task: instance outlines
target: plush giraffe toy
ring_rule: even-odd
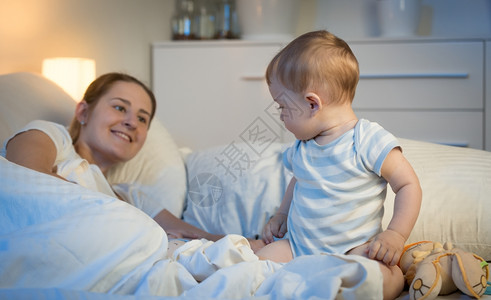
[[[489,274],[489,267],[485,260],[475,254],[456,248],[450,243],[441,244],[427,241],[423,241],[406,246],[399,264],[405,276],[406,282],[409,286],[409,293],[410,299],[433,299],[440,295],[444,295],[452,293],[458,290],[472,297],[479,298],[486,291]]]

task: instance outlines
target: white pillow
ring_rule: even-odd
[[[186,172],[183,161],[177,146],[169,133],[159,121],[158,119],[153,119],[148,133],[146,142],[140,151],[134,158],[127,162],[117,165],[108,172],[107,177],[108,180],[118,194],[153,218],[164,208],[176,216],[181,217],[184,206],[186,191]]]
[[[3,141],[11,136],[31,121],[37,119],[55,122],[63,125],[68,126],[74,114],[76,102],[56,84],[37,74],[24,72],[22,73],[13,73],[4,75],[0,75],[0,101],[2,105],[2,109],[0,109],[0,145],[3,145]]]
[[[188,190],[185,210],[183,214],[183,220],[214,234],[239,234],[251,238],[261,235],[262,229],[271,216],[275,213],[280,204],[287,185],[291,177],[290,173],[283,167],[282,159],[283,145],[279,144],[272,144],[259,155],[245,143],[232,144],[194,152],[186,156],[186,166],[188,174]]]
[[[416,171],[423,190],[423,202],[419,217],[407,243],[427,240],[443,242],[450,241],[456,246],[476,254],[489,261],[491,257],[491,152],[467,148],[452,147],[404,139],[400,139],[403,152]],[[291,175],[284,170],[281,158],[282,149],[281,145],[273,145],[258,159],[256,164],[244,171],[243,175],[236,178],[220,165],[219,161],[225,161],[228,146],[191,153],[186,160],[189,188],[186,202],[187,206],[183,215],[184,220],[213,233],[235,233],[251,237],[260,234],[265,223],[278,208]],[[389,186],[385,206],[385,213],[382,226],[386,227],[393,213],[394,194]],[[254,153],[242,145],[234,145],[244,153],[254,158]],[[230,166],[233,173],[234,168]]]
[[[419,178],[423,193],[423,201],[418,220],[409,238],[408,243],[427,240],[442,242],[452,242],[455,246],[474,253],[482,257],[486,260],[491,260],[491,152],[467,148],[454,147],[404,139],[400,139],[404,154],[415,170]],[[389,188],[385,205],[384,225],[388,224],[393,212],[394,193]]]

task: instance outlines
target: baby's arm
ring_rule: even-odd
[[[296,182],[295,176],[294,178],[293,176],[287,188],[281,204],[278,210],[265,226],[263,229],[263,241],[268,244],[274,241],[274,237],[282,238],[287,231],[287,218],[293,195],[293,192]]]
[[[56,146],[49,136],[40,130],[29,130],[18,134],[8,142],[7,147],[6,159],[12,162],[25,167],[44,173],[66,180],[57,174],[54,168],[57,152]]]
[[[402,253],[404,245],[410,234],[418,217],[422,198],[422,193],[418,178],[412,167],[403,155],[399,148],[394,148],[388,155],[383,164],[381,172],[383,177],[387,180],[395,194],[394,209],[393,216],[386,230],[375,237],[370,243],[368,253],[369,258],[376,259],[389,265],[393,265],[397,264]]]

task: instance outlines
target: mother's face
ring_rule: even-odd
[[[111,88],[103,95],[102,95],[93,109],[89,111],[87,103],[81,102],[78,109],[78,119],[86,124],[81,127],[79,139],[76,144],[86,146],[81,148],[87,150],[91,153],[85,157],[81,154],[85,158],[101,167],[109,166],[115,163],[127,161],[135,156],[140,150],[145,142],[150,122],[152,110],[152,103],[150,98],[146,91],[139,85],[132,82],[119,81],[112,84]]]

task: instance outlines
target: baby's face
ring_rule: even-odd
[[[269,90],[272,97],[277,104],[280,114],[280,120],[284,123],[286,128],[295,135],[296,138],[300,140],[307,140],[312,138],[317,134],[312,129],[310,125],[311,109],[309,102],[304,97],[304,93],[297,93],[284,87],[276,78],[273,78],[269,87]]]

